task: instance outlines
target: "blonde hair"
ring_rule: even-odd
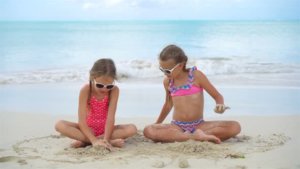
[[[89,89],[90,87],[88,98],[88,105],[90,104],[90,100],[92,91],[92,84],[94,79],[101,76],[107,76],[113,78],[115,81],[117,78],[117,74],[115,64],[113,60],[108,58],[104,58],[97,60],[92,67],[89,73],[90,73],[89,80]]]
[[[108,58],[104,58],[97,60],[94,64],[90,71],[90,80],[94,79],[101,76],[108,76],[114,78],[112,79],[116,79],[116,68],[113,60]]]
[[[162,50],[159,56],[159,59],[162,61],[166,61],[170,59],[173,59],[177,65],[179,63],[184,63],[183,71],[187,71],[186,66],[187,60],[188,62],[188,58],[185,54],[183,50],[179,47],[175,45],[168,45]]]

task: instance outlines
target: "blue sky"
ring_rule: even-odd
[[[166,19],[189,19],[212,20],[291,20],[300,19],[300,0],[0,0],[0,20],[109,20],[113,19],[120,20],[129,20],[131,19],[140,20],[151,19],[149,20]]]

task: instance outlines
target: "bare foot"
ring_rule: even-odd
[[[124,139],[113,139],[115,140],[111,140],[110,143],[112,146],[122,148],[123,147],[125,143]]]
[[[78,148],[87,146],[87,144],[81,141],[75,140],[77,141],[74,141],[71,145],[72,148]]]
[[[198,129],[192,134],[194,135],[194,139],[198,141],[209,141],[213,142],[217,144],[220,144],[221,142],[221,140],[217,137],[213,135],[209,135],[205,134],[202,130]]]

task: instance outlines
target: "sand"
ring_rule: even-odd
[[[239,121],[242,126],[242,132],[236,137],[228,140],[220,144],[215,144],[208,142],[199,142],[193,141],[169,143],[155,143],[149,140],[142,135],[142,130],[145,125],[154,121],[154,118],[121,118],[117,119],[117,123],[136,123],[139,130],[138,134],[133,137],[126,140],[126,146],[123,148],[114,148],[112,152],[101,148],[94,148],[90,146],[76,149],[70,147],[72,140],[56,133],[53,127],[55,121],[62,117],[28,113],[20,119],[21,113],[7,113],[1,112],[1,131],[0,164],[0,169],[11,168],[9,169],[20,168],[94,168],[184,168],[218,168],[235,169],[258,168],[300,168],[300,162],[296,154],[300,153],[298,143],[300,142],[299,125],[300,116],[246,116],[240,117],[236,116],[208,119],[206,120],[224,120],[233,119]],[[62,118],[74,121],[77,117],[70,116]]]

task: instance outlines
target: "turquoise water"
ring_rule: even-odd
[[[95,60],[102,57],[109,57],[115,60],[119,75],[128,78],[131,84],[140,79],[139,84],[150,82],[148,87],[159,85],[154,92],[147,92],[149,88],[143,88],[124,84],[121,79],[121,91],[126,93],[121,94],[119,105],[120,116],[155,116],[159,113],[163,100],[163,89],[158,91],[163,74],[158,69],[157,57],[162,48],[169,44],[176,44],[182,47],[189,57],[189,66],[195,65],[209,77],[214,80],[216,86],[225,97],[226,103],[232,107],[229,113],[233,115],[252,115],[299,114],[298,105],[300,98],[300,21],[104,21],[82,22],[7,22],[1,21],[0,26],[0,112],[29,112],[63,114],[76,114],[78,92],[82,84],[86,82],[89,70]],[[206,96],[205,112],[212,114],[213,102],[210,97]],[[131,97],[132,101],[125,100],[124,96]],[[228,87],[220,88],[220,84]],[[242,87],[234,87],[235,83]],[[143,90],[137,93],[136,89]],[[249,82],[254,88],[249,87]],[[126,110],[124,115],[122,110]]]
[[[38,22],[7,22],[1,21],[0,26],[0,84],[21,83],[34,83],[70,81],[81,81],[85,79],[88,70],[94,61],[101,57],[109,57],[115,60],[119,69],[119,73],[129,77],[147,78],[161,76],[157,68],[157,56],[164,46],[172,43],[181,46],[189,57],[192,65],[196,65],[207,74],[212,75],[222,74],[227,75],[235,74],[246,77],[250,75],[263,74],[274,74],[283,73],[296,74],[291,78],[300,77],[300,71],[300,21],[115,21],[69,22],[42,21]]]

